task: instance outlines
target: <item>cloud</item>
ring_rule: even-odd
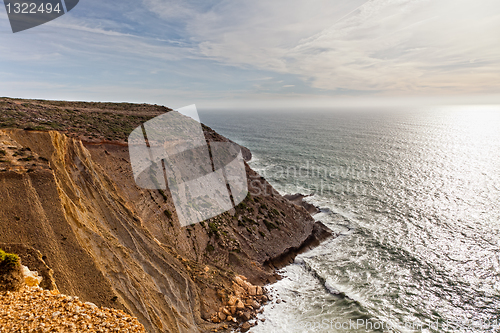
[[[66,86],[71,96],[87,97],[119,100],[120,95],[128,100],[160,102],[160,95],[189,104],[201,100],[261,100],[265,102],[304,99],[328,100],[331,96],[474,94],[497,93],[500,80],[500,43],[497,35],[500,30],[500,3],[496,0],[439,0],[308,0],[252,0],[121,0],[120,6],[99,0],[86,0],[69,14],[37,28],[18,34],[12,34],[6,16],[0,16],[0,62],[7,64],[2,70],[9,79],[16,78],[15,82],[44,82],[54,90],[48,95],[67,97]],[[22,84],[15,88],[22,92]],[[106,84],[114,89],[105,90]]]
[[[482,1],[481,5],[464,1],[433,2],[429,1],[395,1],[373,1],[366,4],[349,17],[294,48],[288,55],[292,59],[287,67],[296,73],[311,77],[314,87],[325,89],[337,89],[341,88],[409,92],[423,92],[436,93],[448,91],[461,92],[468,91],[487,90],[498,81],[500,48],[493,31],[500,31],[500,21],[497,15],[489,13],[498,13],[498,4],[491,1]],[[470,59],[482,59],[478,62],[470,63]],[[483,7],[490,8],[490,12],[485,11]]]
[[[205,1],[181,0],[143,0],[142,3],[146,8],[160,17],[167,20],[189,20],[194,18],[208,8],[215,2],[209,0]]]
[[[302,0],[274,1],[257,0],[252,2],[241,0],[205,1],[149,0],[143,0],[143,4],[147,6],[154,14],[166,20],[181,20],[184,27],[187,38],[198,44],[200,54],[206,57],[232,65],[251,66],[257,66],[263,69],[286,72],[283,59],[289,49],[294,47],[301,39],[306,38],[319,32],[334,21],[345,15],[367,0],[338,1],[322,0],[313,0],[306,2]]]
[[[240,0],[220,1],[200,9],[193,2],[183,5],[176,1],[144,0],[165,17],[173,16],[180,5],[179,13],[186,18],[186,31],[193,41],[197,41],[200,54],[224,64],[297,75],[314,88],[333,91],[352,90],[374,92],[410,93],[445,93],[486,92],[499,82],[499,68],[500,47],[497,36],[500,26],[500,4],[495,0],[481,0],[474,2],[463,0],[445,0],[441,1],[419,0],[328,1],[314,0],[306,2],[297,0],[275,1],[256,0],[251,2]]]
[[[251,79],[251,81],[264,81],[271,80],[274,78],[272,77],[261,77],[257,78]]]
[[[103,21],[73,17],[68,15],[31,31],[27,31],[19,34],[2,34],[3,41],[0,45],[0,60],[9,61],[11,65],[32,61],[37,61],[36,65],[51,65],[54,61],[65,62],[64,66],[77,65],[85,65],[90,73],[96,69],[92,67],[109,63],[110,67],[124,64],[135,60],[137,68],[159,65],[190,58],[200,57],[189,45],[185,45],[178,41],[145,36],[122,31],[123,27],[116,23],[102,24]]]

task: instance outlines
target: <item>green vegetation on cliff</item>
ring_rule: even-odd
[[[7,266],[15,265],[19,264],[20,260],[18,256],[15,254],[7,253],[0,249],[0,265]]]
[[[0,249],[0,292],[9,291],[18,291],[21,287],[23,285],[24,281],[20,264],[20,258],[15,254],[7,253]]]

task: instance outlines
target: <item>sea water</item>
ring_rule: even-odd
[[[300,256],[293,263],[280,271],[284,278],[270,287],[275,300],[266,306],[258,325],[250,331],[257,332],[500,332],[500,106],[448,106],[415,110],[344,110],[222,111],[200,112],[201,120],[216,131],[249,148],[253,153],[252,167],[261,174],[282,194],[299,192],[310,195],[306,200],[322,208],[314,218],[323,222],[339,236]]]

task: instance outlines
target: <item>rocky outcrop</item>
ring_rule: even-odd
[[[244,323],[255,317],[262,304],[267,302],[267,296],[264,294],[265,290],[260,286],[256,286],[247,281],[246,277],[239,275],[234,278],[234,279],[232,288],[235,294],[228,295],[223,293],[219,295],[222,300],[222,305],[217,312],[212,315],[211,321],[215,323],[225,322],[232,323]]]
[[[277,269],[281,268],[293,262],[295,258],[298,254],[303,253],[319,245],[320,243],[328,238],[335,236],[332,231],[321,222],[317,221],[314,225],[312,233],[298,246],[289,248],[279,255],[266,261],[264,265]]]
[[[14,253],[20,257],[22,265],[29,268],[37,273],[41,279],[41,281],[38,285],[44,289],[51,290],[57,289],[53,275],[53,271],[47,265],[43,259],[41,252],[31,247],[27,246],[23,244],[12,244],[0,243],[0,249],[3,249],[8,252]]]
[[[43,279],[36,271],[32,271],[27,267],[21,264],[21,260],[17,254],[7,253],[0,249],[0,291],[19,291],[23,286],[34,287],[38,287]]]
[[[320,212],[320,209],[312,204],[309,203],[303,200],[303,199],[309,195],[305,195],[298,193],[295,194],[290,194],[284,195],[284,198],[288,199],[288,200],[296,205],[304,207],[308,212],[312,215],[316,214]]]
[[[203,124],[202,123],[202,127],[207,141],[212,142],[212,141],[217,142],[229,142],[234,143],[233,141],[227,138],[226,138],[219,134],[209,127]],[[247,148],[243,146],[240,146],[242,154],[244,160],[248,162],[252,159],[252,155],[251,151]]]

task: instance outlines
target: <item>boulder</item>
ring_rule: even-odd
[[[249,321],[252,317],[252,315],[250,311],[244,311],[240,316],[243,321]]]
[[[237,297],[241,297],[245,295],[247,291],[246,290],[245,288],[240,285],[236,283],[233,283],[233,286],[234,292]]]
[[[240,330],[241,328],[241,332],[247,332],[251,327],[251,325],[247,322],[246,322],[242,324]]]
[[[97,310],[99,309],[94,303],[88,302],[83,303],[89,308],[92,310]]]
[[[35,271],[30,271],[28,267],[21,265],[21,268],[25,284],[29,286],[30,287],[38,287],[40,284],[43,278],[37,274],[39,273]]]
[[[228,303],[229,306],[235,306],[235,305],[238,300],[238,298],[234,296],[231,295],[229,298]]]
[[[250,286],[248,290],[250,296],[256,296],[258,291],[258,288],[260,287],[254,286]]]
[[[220,323],[221,321],[217,314],[215,314],[211,317],[211,321],[214,323]]]
[[[246,287],[246,281],[243,280],[240,276],[236,276],[234,279],[236,283],[240,286],[244,288]]]
[[[244,303],[240,300],[238,300],[236,304],[236,308],[237,310],[241,310],[245,308],[245,307]]]

